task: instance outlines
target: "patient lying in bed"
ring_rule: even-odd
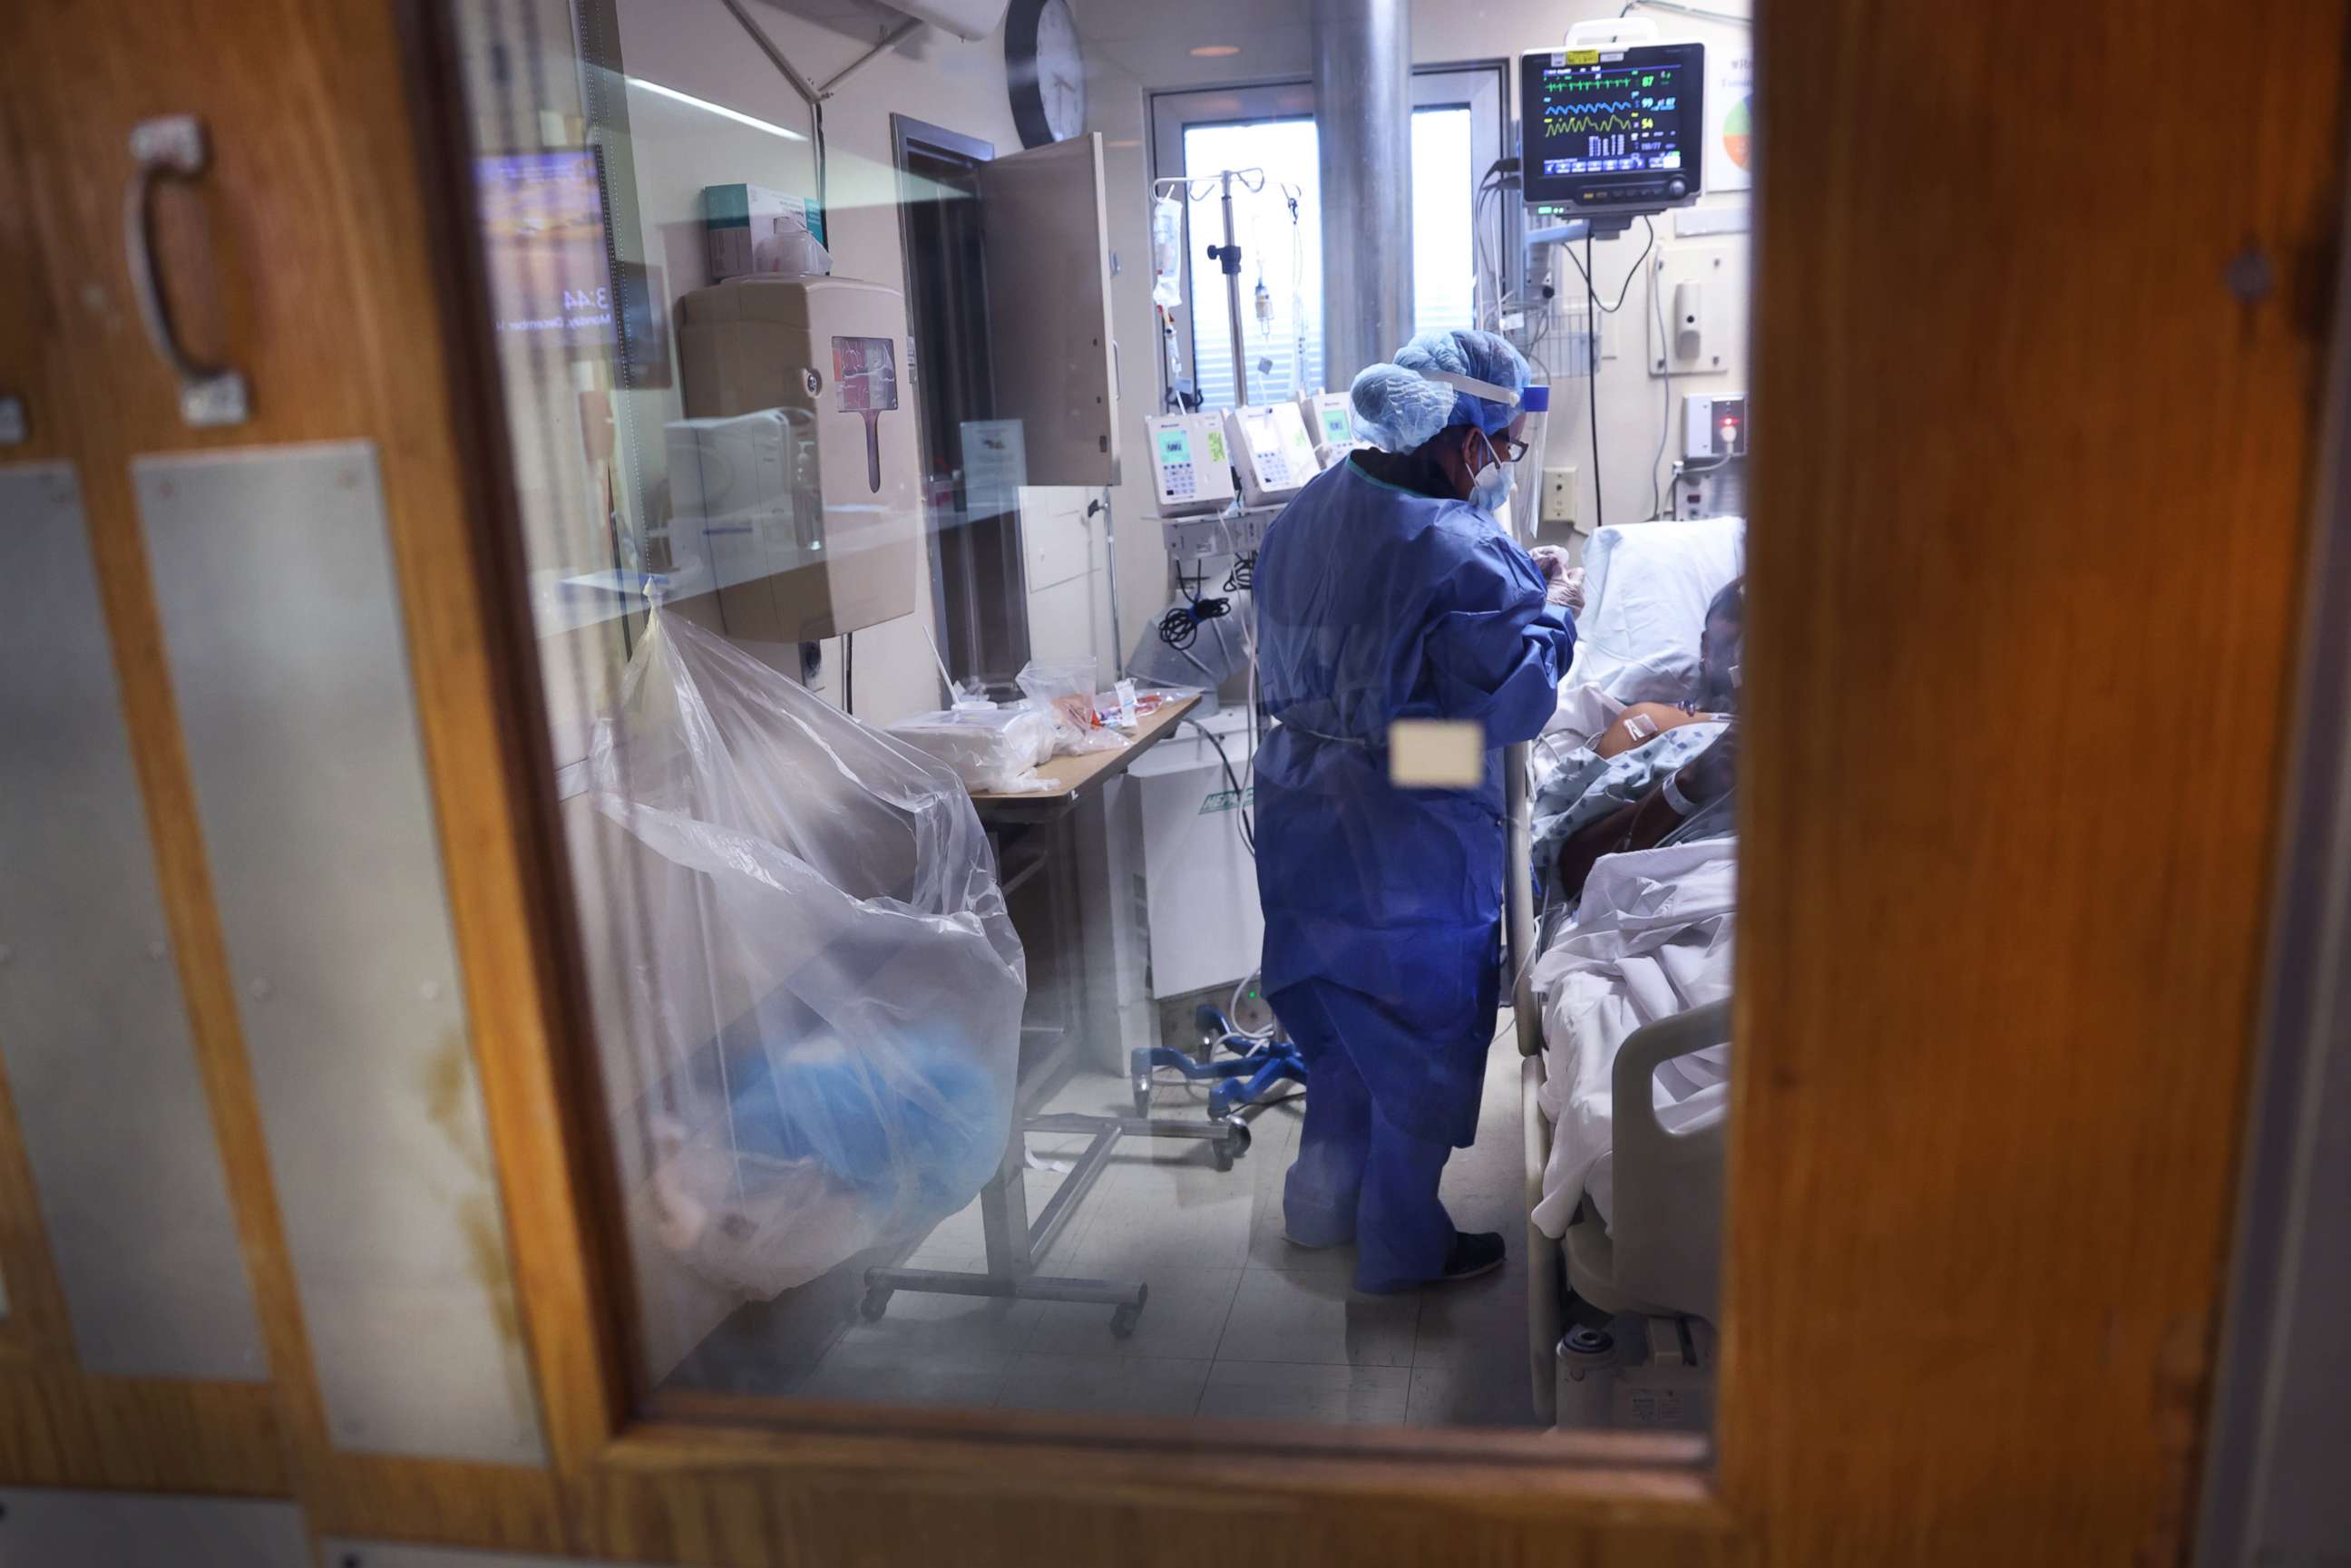
[[[1594,687],[1569,693],[1546,746],[1533,806],[1535,863],[1554,902],[1573,905],[1599,858],[1728,831],[1739,735],[1730,713],[1736,694],[1743,625],[1743,579],[1731,582],[1708,604],[1699,642],[1700,662],[1687,702],[1619,704]]]
[[[1744,580],[1741,575],[1714,594],[1706,608],[1698,632],[1697,667],[1688,677],[1688,688],[1678,701],[1619,701],[1601,685],[1573,686],[1562,692],[1560,707],[1544,733],[1564,744],[1585,747],[1604,758],[1612,758],[1673,727],[1727,716],[1735,707],[1743,643]]]
[[[1552,928],[1531,977],[1541,1000],[1547,1063],[1538,1103],[1555,1130],[1534,1221],[1550,1235],[1562,1235],[1584,1202],[1606,1223],[1614,1191],[1614,1069],[1622,1042],[1636,1029],[1722,998],[1729,993],[1735,903],[1734,790],[1740,739],[1735,712],[1743,629],[1743,580],[1734,580],[1710,597],[1680,601],[1705,606],[1694,669],[1677,692],[1675,668],[1690,669],[1683,621],[1647,622],[1660,639],[1620,638],[1619,656],[1645,676],[1629,682],[1606,673],[1563,694],[1559,716],[1538,748],[1533,809],[1535,868],[1548,887]],[[1727,1102],[1728,1046],[1673,1058],[1654,1074],[1651,1092],[1659,1122],[1687,1133],[1721,1119]],[[1621,702],[1615,695],[1676,700]]]

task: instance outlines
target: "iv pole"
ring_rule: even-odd
[[[1235,407],[1246,406],[1249,403],[1245,350],[1246,337],[1240,282],[1242,252],[1236,240],[1232,187],[1237,180],[1250,194],[1263,190],[1266,177],[1261,167],[1244,170],[1225,170],[1216,175],[1197,179],[1173,177],[1154,181],[1155,196],[1180,188],[1186,192],[1187,224],[1189,204],[1202,198],[1193,187],[1213,183],[1220,192],[1223,245],[1210,245],[1206,251],[1209,259],[1218,262],[1227,285],[1229,342],[1235,385]]]

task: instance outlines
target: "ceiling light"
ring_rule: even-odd
[[[626,78],[629,84],[670,99],[680,102],[786,140],[808,141],[805,134],[741,112],[644,78],[632,76]]]
[[[1238,46],[1226,45],[1211,45],[1193,47],[1188,52],[1192,57],[1205,58],[1226,57],[1238,55],[1242,51]]]

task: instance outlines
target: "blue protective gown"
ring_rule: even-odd
[[[1284,1201],[1292,1239],[1316,1245],[1360,1239],[1359,1284],[1394,1289],[1437,1274],[1452,1231],[1435,1194],[1447,1151],[1472,1141],[1496,1015],[1505,848],[1501,747],[1534,737],[1552,713],[1575,633],[1564,611],[1546,605],[1543,580],[1529,555],[1477,507],[1385,484],[1352,460],[1315,478],[1268,529],[1253,583],[1263,699],[1275,721],[1255,762],[1257,867],[1266,929],[1262,965],[1269,999],[1311,1062],[1307,1122]],[[1479,721],[1489,747],[1483,782],[1473,790],[1400,789],[1388,783],[1387,727],[1415,717]]]

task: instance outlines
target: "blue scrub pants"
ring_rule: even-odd
[[[1306,1059],[1310,1077],[1300,1149],[1284,1183],[1284,1227],[1291,1240],[1311,1247],[1357,1244],[1355,1287],[1369,1293],[1407,1290],[1441,1275],[1457,1232],[1437,1194],[1451,1145],[1403,1133],[1380,1113],[1319,994],[1321,982],[1302,981],[1273,993],[1269,1001]],[[1416,1041],[1379,1041],[1386,1049],[1415,1049]]]

